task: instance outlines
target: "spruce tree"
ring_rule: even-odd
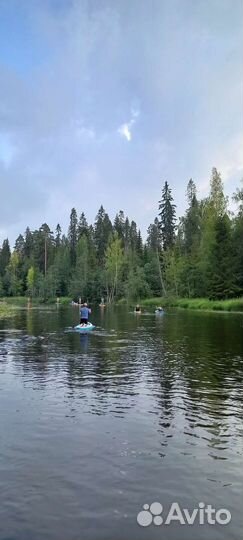
[[[225,213],[224,216],[218,216],[215,226],[215,241],[209,258],[208,281],[208,296],[212,299],[225,299],[234,296],[235,292],[235,277],[232,266],[233,266],[233,251],[230,219]]]
[[[88,236],[88,231],[89,229],[87,220],[85,216],[84,212],[82,212],[79,219],[78,226],[78,239],[80,239],[83,235]]]
[[[10,249],[10,247],[8,239],[5,239],[3,242],[2,247],[0,250],[0,275],[3,276],[4,276],[6,269],[10,261],[11,254]]]
[[[108,215],[105,210],[102,204],[96,217],[94,232],[94,239],[96,247],[98,260],[101,262],[104,260],[105,253],[107,248],[110,236],[112,233],[112,225]]]
[[[55,244],[57,248],[59,248],[61,243],[61,238],[62,230],[60,224],[58,223],[56,227],[55,234]]]
[[[161,242],[161,238],[158,218],[155,218],[154,223],[149,225],[147,233],[147,245],[149,249],[156,253],[157,251],[160,247]]]
[[[174,204],[172,194],[167,181],[166,181],[163,188],[161,200],[159,202],[159,227],[161,232],[162,244],[163,248],[165,251],[170,248],[174,245],[175,237],[176,205]]]
[[[118,214],[116,214],[114,222],[114,231],[117,232],[119,238],[124,242],[125,230],[125,218],[124,213],[121,209]]]
[[[33,248],[33,233],[31,232],[29,227],[27,227],[25,233],[25,246],[24,250],[25,256],[27,259],[30,259],[32,254]]]
[[[76,255],[77,235],[77,226],[78,224],[77,213],[75,209],[76,208],[72,208],[70,216],[70,221],[68,233],[68,237],[70,248],[70,253],[71,265],[74,266],[76,261]]]
[[[196,186],[192,179],[190,179],[187,186],[187,198],[189,206],[187,210],[185,218],[183,220],[185,239],[185,246],[186,252],[191,254],[197,247],[199,243],[200,227],[200,211],[198,202],[197,197]]]

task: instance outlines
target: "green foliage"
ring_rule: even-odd
[[[148,284],[146,280],[144,268],[138,267],[134,270],[130,270],[125,288],[126,296],[129,301],[137,301],[142,298],[146,298],[151,292]]]
[[[105,268],[106,272],[107,294],[107,302],[113,302],[116,294],[121,276],[122,269],[124,262],[124,251],[122,247],[122,240],[118,237],[117,231],[110,239],[105,255]]]
[[[98,262],[103,263],[110,236],[112,233],[112,225],[108,215],[104,210],[103,206],[101,206],[96,217],[94,232],[94,240],[97,254]]]
[[[28,271],[27,276],[27,292],[31,297],[34,296],[35,289],[36,275],[35,270],[33,266],[31,266]]]
[[[162,193],[162,197],[159,203],[159,215],[160,219],[159,221],[159,225],[161,232],[162,246],[165,251],[173,246],[175,238],[175,223],[176,219],[175,212],[176,207],[174,203],[173,204],[173,199],[172,194],[167,181],[166,181],[163,188]]]
[[[5,272],[10,260],[11,255],[9,243],[8,239],[7,239],[3,241],[2,249],[1,247],[0,252],[0,276],[4,276]]]
[[[8,239],[4,240],[0,250],[0,297],[10,297],[31,296],[34,301],[43,300],[47,302],[58,297],[81,298],[99,302],[102,296],[107,303],[125,298],[135,302],[149,295],[157,297],[156,304],[161,296],[167,301],[182,302],[191,306],[206,304],[201,298],[209,298],[216,303],[212,306],[222,306],[219,300],[239,297],[243,296],[243,189],[237,189],[233,197],[237,206],[236,215],[228,214],[227,209],[228,201],[224,194],[220,173],[214,168],[211,175],[209,196],[199,201],[195,182],[190,178],[187,187],[187,208],[185,214],[175,223],[175,207],[171,189],[166,181],[163,188],[158,210],[158,215],[148,229],[148,233],[146,243],[134,220],[129,220],[122,210],[116,213],[113,225],[103,206],[98,211],[94,226],[89,224],[83,211],[78,219],[76,209],[71,209],[70,222],[67,235],[62,233],[61,227],[58,223],[53,234],[46,222],[38,229],[31,231],[27,226],[25,234],[19,234],[11,253]]]
[[[14,313],[14,306],[10,306],[5,302],[1,301],[0,304],[0,319],[3,319],[11,317]]]
[[[72,208],[70,216],[70,223],[68,233],[68,237],[70,249],[70,255],[71,263],[75,265],[76,259],[76,248],[78,232],[78,224],[77,213],[75,208]]]

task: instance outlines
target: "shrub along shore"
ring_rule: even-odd
[[[243,296],[242,298],[223,300],[210,300],[206,298],[196,298],[192,299],[188,298],[150,298],[140,301],[141,306],[146,307],[155,307],[160,305],[164,307],[172,307],[195,310],[216,311],[239,312],[243,312]]]
[[[243,297],[241,298],[215,301],[204,298],[194,298],[196,299],[182,298],[155,297],[140,300],[140,305],[145,308],[154,308],[161,305],[164,308],[177,308],[195,310],[233,312],[243,312]],[[0,300],[0,318],[10,317],[16,309],[28,307],[28,297],[8,297]],[[49,298],[48,300],[34,299],[32,300],[30,305],[36,306],[41,305],[57,305],[57,298]],[[58,301],[58,305],[68,305],[72,302],[70,297],[60,297]],[[125,299],[121,299],[116,305],[125,305],[128,303]]]
[[[15,307],[14,305],[8,305],[7,303],[0,301],[0,319],[11,317],[13,315]]]

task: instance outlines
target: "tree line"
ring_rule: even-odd
[[[89,224],[83,211],[79,217],[75,208],[71,209],[70,222],[67,234],[63,234],[60,223],[53,232],[45,222],[39,229],[32,231],[27,227],[25,233],[19,235],[11,252],[8,239],[4,239],[0,252],[0,297],[25,295],[45,300],[58,296],[68,296],[74,299],[79,297],[98,302],[103,296],[108,303],[124,298],[134,301],[151,296],[202,297],[213,299],[237,298],[243,294],[243,189],[239,187],[233,197],[238,209],[235,214],[229,211],[229,199],[225,196],[221,175],[214,167],[211,174],[209,195],[199,201],[195,182],[190,178],[186,188],[187,208],[184,216],[176,219],[176,207],[171,189],[167,181],[164,183],[156,217],[153,223],[149,225],[145,242],[136,223],[125,216],[122,210],[117,213],[113,223],[104,208],[100,207],[93,225]]]

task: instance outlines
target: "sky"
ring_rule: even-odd
[[[121,209],[136,221],[143,234],[156,215],[163,184],[167,180],[172,189],[179,217],[186,209],[185,191],[188,180],[193,177],[201,197],[207,196],[212,166],[221,172],[227,194],[233,194],[243,175],[243,107],[242,92],[243,0],[0,0],[0,242],[8,236],[12,245],[19,233],[24,233],[27,225],[33,230],[46,221],[53,231],[59,222],[66,233],[72,206],[79,214],[84,211],[89,222],[93,222],[101,203],[112,218]]]

